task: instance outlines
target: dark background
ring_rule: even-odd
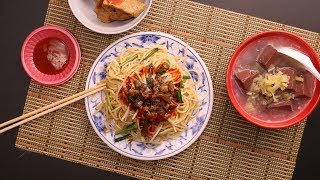
[[[43,25],[48,3],[48,0],[34,0],[12,1],[9,0],[1,2],[0,8],[0,84],[0,123],[20,115],[21,115],[27,92],[29,80],[22,67],[20,61],[20,49],[25,38],[34,29]],[[73,163],[58,159],[20,150],[14,147],[17,132],[17,128],[8,132],[0,135],[0,179],[101,179],[116,178],[127,179],[127,177],[120,175]],[[266,1],[250,0],[195,0],[195,1],[250,15],[282,23],[317,32],[320,32],[320,0],[270,0]],[[294,173],[293,179],[320,179],[320,105],[308,119]]]

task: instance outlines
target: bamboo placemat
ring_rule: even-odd
[[[118,35],[105,35],[94,33],[79,23],[73,15],[66,0],[51,0],[48,9],[45,24],[52,24],[65,27],[74,34],[80,44],[82,52],[82,59],[80,67],[75,76],[66,84],[55,87],[42,86],[32,81],[30,85],[25,106],[24,113],[31,111],[60,99],[84,90],[87,75],[92,64],[101,51],[114,41],[128,34],[141,31],[160,31],[172,34],[186,42],[197,51],[206,63],[211,74],[214,86],[214,105],[210,120],[205,130],[197,141],[182,153],[167,159],[156,161],[139,161],[125,157],[117,153],[104,144],[95,133],[89,122],[85,110],[84,101],[80,101],[69,106],[33,121],[20,127],[16,143],[17,147],[74,162],[134,177],[148,179],[196,179],[200,178],[221,179],[291,179],[305,123],[301,123],[293,127],[281,130],[270,130],[259,128],[247,122],[235,110],[228,99],[225,84],[225,75],[227,64],[236,47],[249,36],[264,30],[276,29],[289,31],[295,33],[304,38],[319,52],[320,36],[316,33],[265,20],[204,5],[185,0],[154,0],[151,10],[145,19],[138,26],[126,33]]]

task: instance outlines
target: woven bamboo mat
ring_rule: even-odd
[[[111,149],[98,138],[90,124],[85,111],[84,101],[80,101],[60,110],[56,111],[22,126],[20,128],[16,143],[17,147],[74,162],[134,177],[145,179],[202,179],[206,178],[215,179],[291,179],[305,124],[304,122],[291,128],[280,130],[270,130],[258,128],[244,120],[235,110],[228,99],[225,84],[225,75],[227,64],[236,47],[249,36],[264,30],[278,29],[293,32],[306,39],[319,53],[320,41],[320,36],[315,33],[249,16],[228,11],[184,0],[154,0],[151,10],[145,19],[135,28],[126,33],[118,35],[103,35],[92,32],[79,23],[73,15],[66,0],[51,0],[46,17],[45,24],[52,24],[65,27],[74,34],[80,44],[82,52],[81,66],[75,76],[66,84],[55,87],[45,87],[31,81],[25,106],[24,113],[31,111],[65,97],[84,90],[85,81],[91,65],[99,54],[112,42],[128,34],[141,31],[160,31],[172,34],[186,42],[197,51],[206,63],[212,76],[215,94],[213,111],[209,122],[205,130],[197,141],[183,152],[173,157],[158,161],[139,161],[122,156]]]

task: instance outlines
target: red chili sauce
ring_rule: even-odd
[[[66,67],[69,61],[69,54],[68,49],[65,43],[59,39],[55,38],[47,38],[38,42],[35,47],[33,54],[33,58],[35,66],[38,70],[45,74],[54,75],[52,74],[57,74],[63,71]]]

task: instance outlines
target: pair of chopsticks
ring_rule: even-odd
[[[106,87],[105,84],[101,84],[76,94],[48,105],[36,110],[23,115],[10,120],[0,124],[0,134],[5,132],[11,129],[21,125],[37,118],[54,111],[70,104],[75,102],[88,96],[96,93],[102,90]]]

